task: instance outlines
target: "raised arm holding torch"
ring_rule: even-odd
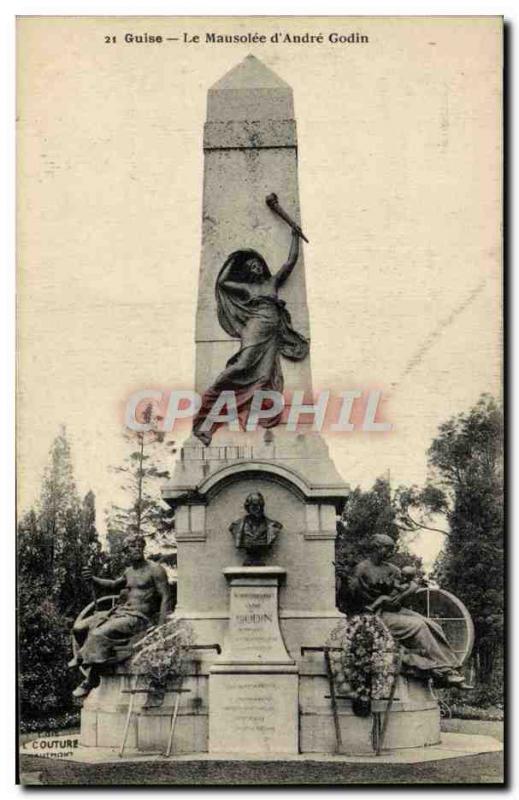
[[[269,208],[286,222],[304,241],[308,243],[308,240],[301,229],[283,209],[280,205],[276,193],[271,193],[266,198],[266,203]]]

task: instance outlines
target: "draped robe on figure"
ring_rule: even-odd
[[[301,361],[309,354],[309,342],[292,327],[291,318],[285,303],[268,287],[265,294],[249,298],[226,286],[226,280],[244,284],[244,291],[250,282],[244,271],[244,265],[252,257],[262,262],[269,277],[270,273],[264,260],[255,250],[239,250],[229,256],[218,276],[215,288],[218,318],[221,326],[231,337],[241,339],[241,348],[227,362],[226,367],[203,395],[200,409],[193,422],[193,430],[196,435],[216,400],[222,391],[234,390],[240,424],[245,427],[252,398],[255,390],[271,390],[283,393],[284,384],[279,355],[293,361]],[[273,427],[279,423],[281,414],[274,417],[258,420],[263,427]],[[213,424],[206,432],[211,436],[220,425]]]
[[[405,664],[409,667],[439,675],[457,670],[460,666],[459,661],[448,642],[442,629],[437,623],[402,605],[397,611],[383,610],[380,616],[396,641],[405,647]],[[359,563],[355,569],[350,587],[350,606],[347,613],[363,613],[368,606],[382,595],[390,595],[396,584],[401,582],[401,574],[399,568],[385,561],[375,570],[370,570],[370,562],[366,560]],[[378,577],[373,577],[378,571]]]

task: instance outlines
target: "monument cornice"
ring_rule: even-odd
[[[272,119],[270,120],[240,120],[212,121],[205,123],[203,150],[240,149],[291,148],[297,148],[297,136],[295,119]]]
[[[177,482],[173,490],[166,487],[163,491],[163,497],[170,502],[178,502],[187,499],[191,503],[206,504],[208,498],[215,495],[227,484],[236,480],[242,480],[245,475],[260,477],[272,480],[288,488],[301,499],[311,502],[321,502],[328,500],[333,503],[346,498],[348,494],[346,486],[342,483],[322,485],[311,483],[296,470],[280,462],[255,460],[245,462],[241,461],[221,467],[214,471],[197,483],[183,483]]]

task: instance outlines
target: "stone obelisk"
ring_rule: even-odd
[[[191,620],[199,643],[219,643],[224,649],[219,659],[209,650],[191,688],[198,731],[195,749],[204,749],[202,719],[207,719],[206,750],[237,752],[296,752],[305,740],[325,751],[329,745],[318,737],[332,735],[333,726],[322,726],[323,719],[331,720],[322,655],[302,657],[301,648],[321,646],[339,617],[335,604],[334,547],[337,516],[349,491],[330,458],[324,439],[318,432],[289,432],[282,423],[268,432],[243,433],[220,428],[207,448],[193,436],[184,445],[170,481],[163,489],[163,497],[175,510],[175,531],[178,547],[178,615]],[[241,345],[224,331],[218,318],[214,284],[230,252],[248,248],[260,252],[274,273],[286,261],[291,241],[290,227],[265,204],[266,196],[276,193],[283,208],[301,228],[297,168],[297,136],[291,87],[256,58],[250,55],[209,89],[205,130],[202,246],[196,326],[196,390],[202,394]],[[242,557],[228,529],[243,513],[244,501],[254,491],[264,497],[267,514],[283,527],[264,567],[242,567]],[[279,294],[289,309],[294,329],[310,339],[303,246],[295,267]],[[286,391],[301,390],[312,395],[310,356],[296,362],[281,359]],[[247,720],[249,697],[255,699],[255,726]]]
[[[195,335],[196,345],[195,389],[201,395],[223,369],[227,361],[239,348],[239,342],[224,331],[218,319],[215,286],[218,274],[230,253],[243,248],[251,248],[261,253],[274,272],[286,261],[291,239],[290,228],[266,206],[265,198],[275,191],[286,211],[301,226],[298,180],[297,133],[291,87],[254,56],[250,55],[208,89],[207,118],[204,131],[204,174],[201,253]],[[337,504],[346,497],[346,487],[329,456],[327,447],[320,434],[313,432],[307,417],[302,417],[303,425],[297,430],[309,432],[299,435],[285,431],[285,423],[271,430],[273,435],[265,437],[263,428],[254,433],[232,432],[224,427],[216,433],[210,447],[205,448],[193,435],[186,443],[173,479],[164,489],[164,498],[174,504],[225,463],[256,459],[277,462],[297,472],[318,495]],[[295,269],[280,290],[280,299],[286,302],[295,329],[310,341],[310,330],[305,277],[304,248],[302,244]],[[311,355],[297,363],[281,358],[287,404],[295,390],[305,391],[305,402],[312,402]],[[190,527],[200,524],[201,515],[195,511]]]
[[[214,288],[218,273],[230,252],[249,247],[259,251],[273,269],[279,268],[286,259],[290,243],[290,229],[266,207],[265,197],[275,191],[281,202],[297,223],[301,225],[297,168],[297,138],[292,89],[254,56],[249,56],[209,89],[204,137],[204,186],[201,259],[196,327],[196,391],[202,394],[237,348],[237,341],[226,334],[218,322]],[[279,295],[288,302],[295,329],[308,338],[310,333],[305,280],[304,253],[301,249],[296,268]],[[310,358],[296,364],[283,360],[286,388],[311,391]]]

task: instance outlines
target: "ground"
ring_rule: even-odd
[[[200,785],[307,784],[321,785],[334,784],[432,784],[443,783],[482,784],[499,784],[503,782],[503,753],[491,753],[483,755],[419,765],[396,765],[336,764],[312,762],[299,763],[289,762],[197,762],[195,769],[192,762],[139,765],[128,765],[122,774],[120,766],[103,765],[89,766],[62,762],[42,765],[42,760],[24,755],[21,766],[23,782],[27,784],[52,785],[170,784],[184,785],[195,784]]]
[[[88,765],[61,761],[50,761],[31,756],[22,756],[20,764],[21,780],[27,785],[108,785],[117,784],[222,785],[301,784],[305,785],[362,784],[502,784],[504,780],[503,753],[499,752],[418,764],[361,764],[308,761],[303,762],[273,761],[170,761],[135,764],[105,764]],[[462,720],[451,720],[448,725],[455,723],[458,732],[483,734],[503,738],[502,723],[477,723],[477,732],[472,720],[468,730]]]

